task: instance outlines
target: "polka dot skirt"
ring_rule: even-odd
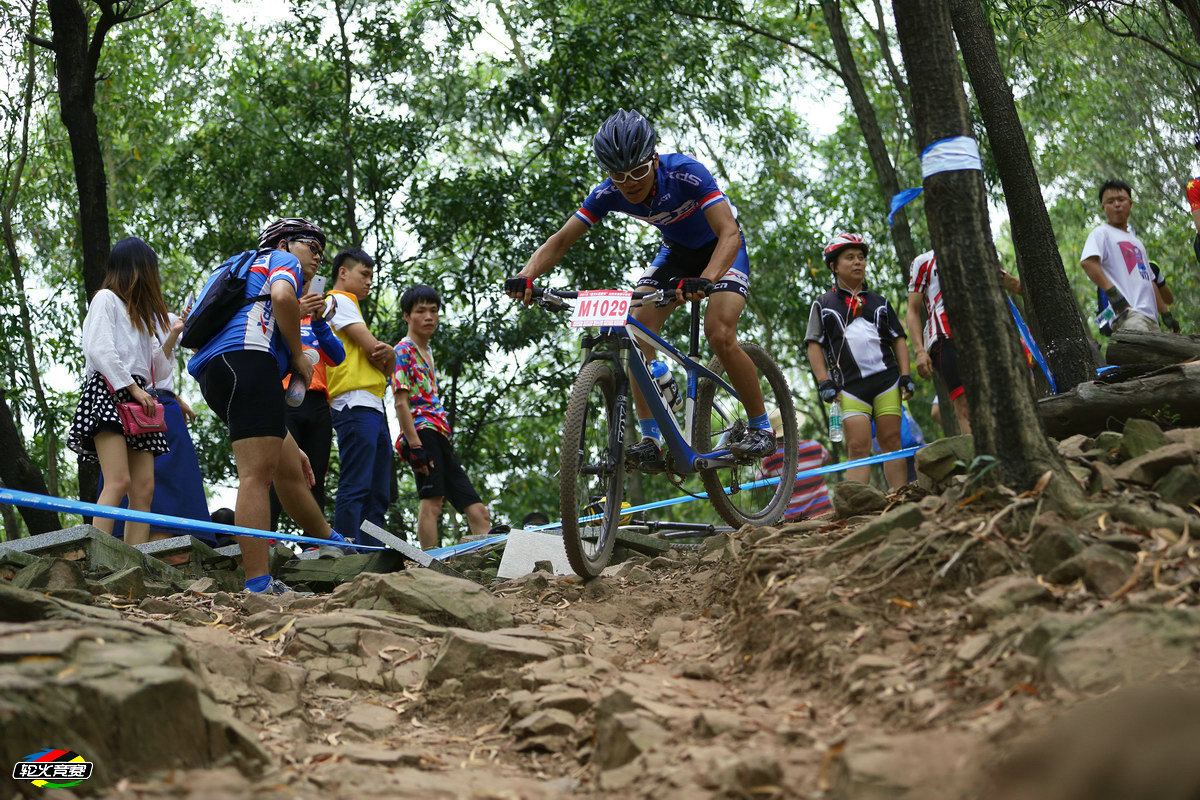
[[[111,393],[102,374],[95,372],[86,380],[68,436],[68,447],[79,455],[83,461],[98,462],[94,441],[95,434],[99,432],[119,432],[123,430],[116,406],[120,402],[131,402],[133,398],[125,388]],[[146,451],[159,455],[169,451],[165,433],[160,431],[125,437],[127,446],[131,450]],[[147,383],[141,376],[133,376],[136,383],[144,389]]]

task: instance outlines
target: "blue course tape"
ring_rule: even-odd
[[[43,495],[0,487],[0,503],[103,518],[120,519],[130,522],[144,522],[179,529],[219,533],[316,545],[331,545],[365,551],[380,551],[388,548],[331,541],[326,539],[286,534],[154,513],[126,509]]]
[[[840,462],[809,470],[798,472],[794,480],[838,472],[860,466],[867,466],[907,457],[914,455],[923,445],[845,462]],[[689,502],[698,499],[707,499],[707,492],[701,492],[694,496],[688,495],[631,507],[621,510],[623,515]],[[738,487],[738,491],[758,488],[779,483],[780,477],[775,477],[744,483]],[[601,519],[600,513],[579,518],[580,523]],[[561,527],[561,523],[539,526],[531,530]],[[730,488],[724,488],[726,494],[732,493]]]
[[[474,551],[506,540],[509,534],[499,534],[494,536],[446,547],[432,549],[425,551],[429,556],[442,560],[454,556]]]
[[[1045,376],[1053,394],[1058,394],[1054,379],[1032,335],[1011,298],[1005,296],[1022,340],[1028,348]]]

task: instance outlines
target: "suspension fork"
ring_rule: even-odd
[[[617,459],[617,463],[624,459],[626,418],[628,406],[629,388],[628,371],[631,351],[633,344],[631,340],[625,339],[620,344],[616,357],[615,394],[613,415],[614,421],[609,431],[609,452]]]

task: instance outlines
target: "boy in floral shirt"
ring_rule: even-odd
[[[396,411],[401,431],[395,447],[413,468],[420,500],[417,529],[421,547],[427,549],[438,546],[438,522],[446,496],[455,508],[465,516],[472,534],[486,534],[491,527],[489,514],[455,456],[450,441],[452,435],[447,414],[438,396],[437,379],[429,343],[438,323],[441,299],[435,289],[425,285],[416,285],[406,290],[401,299],[401,307],[409,334],[395,346],[396,362],[393,378],[393,392]]]

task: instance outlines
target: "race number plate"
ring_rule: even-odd
[[[570,327],[608,327],[625,325],[631,304],[632,292],[628,291],[602,290],[580,291],[570,322]]]

